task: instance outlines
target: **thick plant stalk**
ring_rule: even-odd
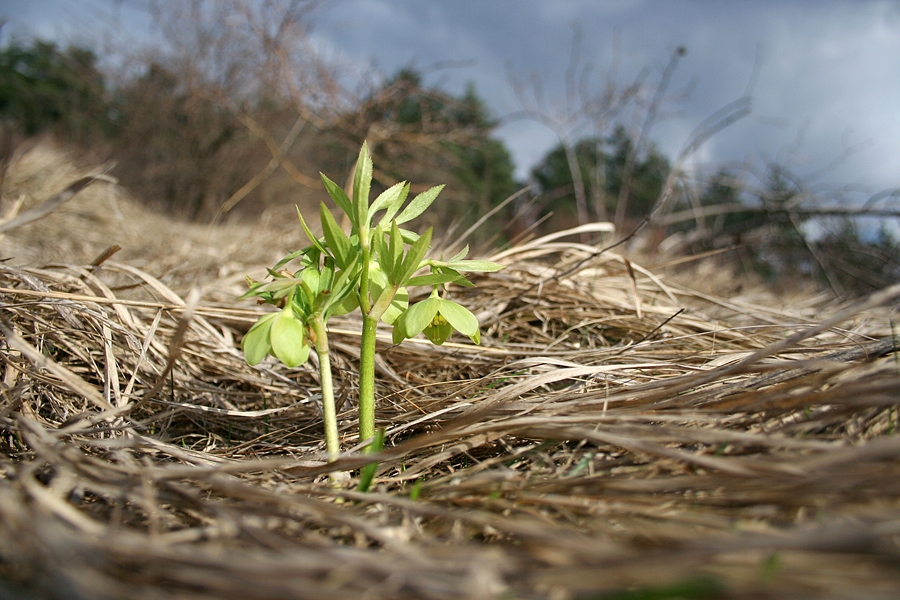
[[[321,316],[317,314],[312,321],[312,328],[316,337],[315,346],[319,361],[320,380],[322,392],[322,401],[325,429],[326,447],[329,463],[339,458],[340,450],[332,374],[330,363],[329,348],[327,333]]]
[[[367,315],[363,319],[363,327],[361,340],[360,357],[359,410],[359,428],[360,442],[372,438],[375,434],[375,345],[378,319]]]

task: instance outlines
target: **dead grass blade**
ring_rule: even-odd
[[[495,256],[509,265],[503,272],[476,276],[477,289],[452,289],[454,299],[473,309],[484,325],[482,347],[454,339],[439,348],[413,340],[394,346],[387,330],[379,333],[378,415],[389,443],[377,456],[356,453],[355,397],[359,323],[347,317],[332,327],[335,382],[345,400],[339,418],[344,454],[335,465],[325,462],[317,375],[309,365],[290,370],[270,360],[252,368],[243,361],[238,342],[263,309],[238,302],[243,270],[260,269],[297,241],[278,233],[244,251],[224,251],[250,234],[227,227],[198,230],[143,216],[144,229],[113,260],[91,265],[123,222],[93,221],[101,247],[85,246],[84,260],[39,259],[37,225],[68,249],[67,229],[54,221],[94,191],[89,189],[45,219],[8,231],[3,248],[17,259],[0,264],[0,451],[0,596],[52,598],[448,599],[463,598],[895,598],[900,592],[900,478],[900,368],[893,328],[897,286],[851,306],[833,306],[818,297],[779,297],[760,289],[729,299],[684,288],[626,258],[563,240],[577,230],[523,244]],[[379,464],[371,494],[356,493],[356,471],[374,458]],[[8,185],[41,179],[11,170]],[[326,476],[335,468],[352,473],[338,486]],[[141,214],[124,197],[116,198],[123,215]],[[19,184],[9,193],[46,197]],[[172,236],[191,247],[180,255]]]

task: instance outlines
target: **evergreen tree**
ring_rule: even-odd
[[[29,46],[13,42],[0,52],[0,117],[9,124],[13,124],[24,134],[29,136],[45,132],[52,132],[70,141],[86,143],[98,137],[110,134],[113,128],[103,74],[98,70],[96,54],[90,49],[74,46],[61,50],[55,43],[33,40]]]
[[[514,180],[514,167],[511,156],[504,144],[490,135],[497,125],[472,83],[461,96],[456,96],[438,88],[426,86],[420,73],[410,68],[401,70],[368,97],[352,120],[356,132],[370,142],[374,161],[382,170],[375,177],[383,187],[392,184],[401,177],[422,181],[446,181],[448,185],[433,213],[433,218],[444,221],[457,219],[463,226],[471,223],[509,196],[520,186]],[[493,231],[482,231],[481,237],[498,233],[496,226]],[[348,147],[362,140],[353,140]]]
[[[575,154],[588,198],[592,201],[593,218],[614,214],[622,193],[627,157],[633,143],[624,128],[620,126],[605,141],[590,137],[579,140],[575,147]],[[625,215],[629,220],[636,221],[647,216],[659,198],[670,167],[668,159],[652,146],[646,152],[640,153],[635,161],[630,181],[629,201]],[[541,208],[545,211],[560,212],[570,220],[575,217],[572,173],[564,147],[560,144],[550,151],[541,163],[532,170],[532,176],[540,192],[546,196]]]

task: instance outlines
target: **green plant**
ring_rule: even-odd
[[[365,493],[369,490],[378,468],[378,461],[367,464],[360,470],[360,480],[358,486],[358,491]],[[376,433],[369,447],[370,451],[374,453],[380,452],[384,448],[385,432],[383,428],[379,428]]]
[[[358,157],[351,197],[325,175],[320,176],[329,195],[351,223],[349,235],[341,229],[328,206],[319,204],[323,236],[317,239],[298,210],[299,222],[312,244],[283,258],[269,271],[272,281],[262,282],[249,280],[250,289],[242,298],[255,296],[282,309],[261,317],[243,338],[242,345],[248,364],[255,365],[270,353],[291,368],[306,362],[313,347],[318,355],[328,455],[333,460],[339,452],[326,322],[332,317],[359,309],[363,316],[359,374],[359,435],[361,442],[375,436],[375,373],[376,333],[379,320],[393,327],[394,343],[424,333],[434,344],[442,344],[456,329],[477,343],[481,342],[478,319],[466,308],[442,296],[448,284],[472,286],[462,273],[499,271],[503,265],[483,260],[466,260],[467,248],[448,260],[426,258],[432,237],[431,227],[422,236],[400,227],[423,213],[435,201],[443,186],[432,187],[406,203],[411,185],[405,182],[395,184],[369,203],[373,165],[365,142]],[[409,307],[409,286],[430,286],[433,290],[428,298]],[[296,259],[301,268],[293,273],[283,268]]]

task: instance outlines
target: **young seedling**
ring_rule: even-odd
[[[435,201],[443,186],[432,187],[406,203],[411,186],[405,182],[394,185],[369,202],[373,165],[365,142],[357,160],[351,197],[325,175],[321,175],[326,191],[351,224],[349,235],[344,232],[325,203],[319,204],[323,236],[317,239],[298,210],[299,221],[312,245],[284,257],[269,271],[271,282],[249,281],[250,289],[242,298],[257,297],[282,309],[261,317],[243,338],[242,345],[248,364],[256,365],[270,353],[291,368],[306,362],[313,347],[318,355],[327,451],[330,461],[339,456],[339,447],[326,325],[330,317],[360,309],[363,320],[360,351],[359,396],[359,440],[366,441],[375,437],[375,372],[376,334],[379,321],[393,326],[393,342],[398,343],[422,333],[435,344],[442,344],[456,330],[480,344],[479,322],[472,312],[442,295],[449,283],[472,286],[462,272],[493,272],[504,268],[500,264],[482,260],[466,260],[467,248],[448,260],[426,258],[432,237],[431,227],[422,236],[400,227],[422,214]],[[430,297],[409,307],[409,286],[431,286]],[[299,261],[300,269],[292,272],[283,268],[293,261]]]

